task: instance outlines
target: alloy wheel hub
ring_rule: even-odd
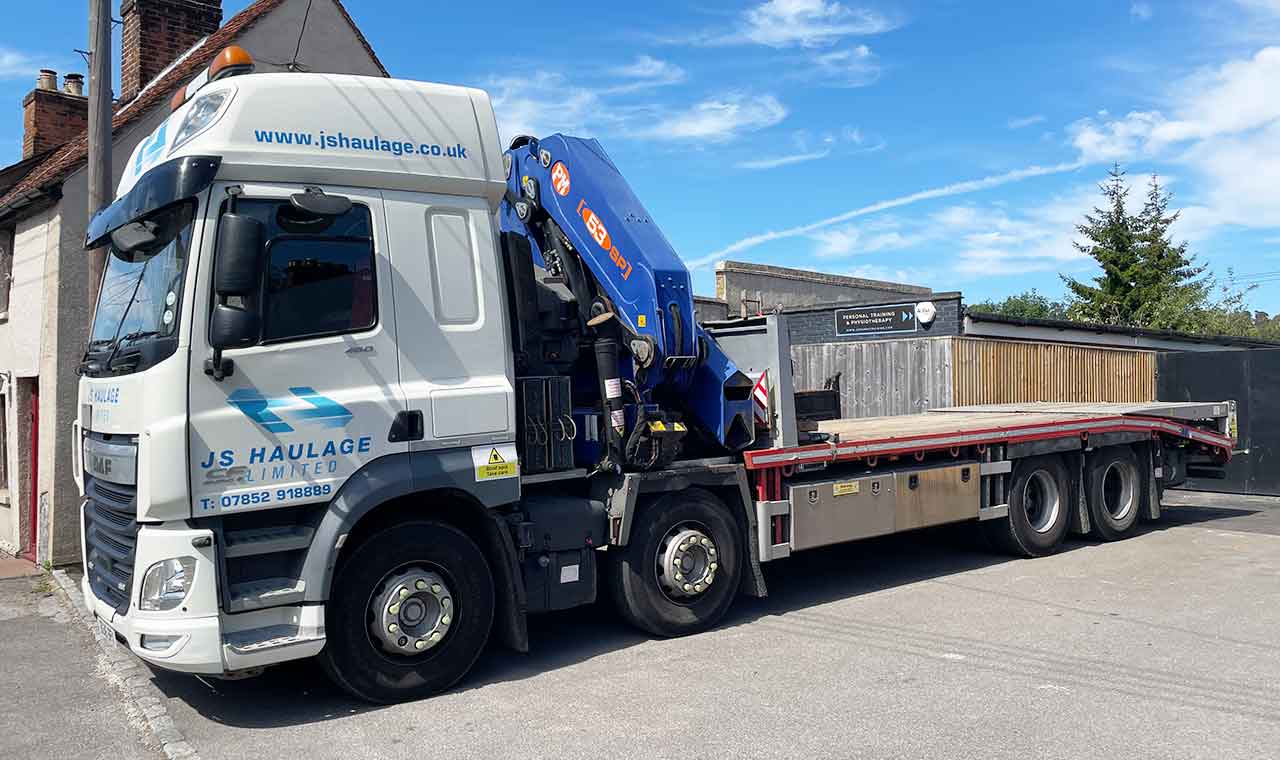
[[[658,579],[663,591],[670,597],[688,599],[699,596],[712,585],[719,567],[718,549],[711,538],[699,528],[688,526],[678,526],[669,532],[660,545],[658,555]]]
[[[396,573],[387,578],[370,602],[371,621],[370,630],[383,649],[393,654],[408,655],[419,654],[435,647],[444,639],[453,621],[454,611],[452,593],[439,573],[419,568],[410,568]]]

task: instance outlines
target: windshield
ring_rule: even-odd
[[[101,360],[101,369],[110,372],[139,370],[141,346],[151,341],[162,341],[175,345],[183,278],[190,242],[195,203],[188,201],[169,207],[140,220],[146,231],[144,242],[131,249],[122,249],[124,235],[114,234],[99,296],[87,357],[95,357]],[[171,353],[173,345],[162,355],[149,357],[148,365]],[[114,359],[132,356],[133,360],[121,366]]]

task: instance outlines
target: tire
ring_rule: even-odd
[[[470,538],[453,527],[435,522],[414,522],[390,527],[366,538],[340,566],[326,606],[326,644],[319,657],[323,669],[340,687],[357,698],[374,703],[389,703],[426,697],[451,687],[469,671],[485,646],[492,627],[495,601],[492,575],[484,554]],[[398,631],[397,635],[378,633],[389,619]]]
[[[739,525],[722,501],[706,490],[694,488],[663,495],[642,505],[635,517],[628,546],[609,548],[606,579],[610,595],[623,618],[641,630],[660,637],[676,637],[703,631],[721,621],[737,595],[743,567],[743,542]],[[674,572],[659,567],[663,559],[678,561],[689,575],[677,579]],[[710,572],[710,584],[703,585],[695,581],[707,578]],[[709,539],[710,546],[702,544],[699,535]],[[680,552],[681,544],[689,548]]]
[[[1008,517],[981,523],[989,541],[998,549],[1016,556],[1039,557],[1050,555],[1058,550],[1069,527],[1072,489],[1066,466],[1060,456],[1046,455],[1019,460],[1013,468],[1008,500]]]
[[[1140,520],[1146,481],[1136,451],[1130,446],[1114,446],[1104,448],[1090,454],[1086,462],[1085,480],[1086,496],[1090,517],[1092,535],[1103,541],[1115,541],[1131,536]]]

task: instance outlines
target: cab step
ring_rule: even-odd
[[[285,578],[267,578],[259,580],[229,585],[230,599],[228,611],[234,613],[299,603],[303,600],[305,589],[305,581],[301,579]]]
[[[294,525],[295,526],[277,526],[230,531],[225,534],[224,557],[231,558],[298,550],[309,547],[314,531],[311,527]]]
[[[282,624],[224,634],[223,643],[238,655],[247,655],[267,650],[324,640],[324,635],[312,632],[305,632],[297,625]]]

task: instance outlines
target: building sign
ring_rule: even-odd
[[[835,310],[835,333],[840,336],[897,333],[912,333],[917,331],[917,324],[915,304],[880,305]]]

